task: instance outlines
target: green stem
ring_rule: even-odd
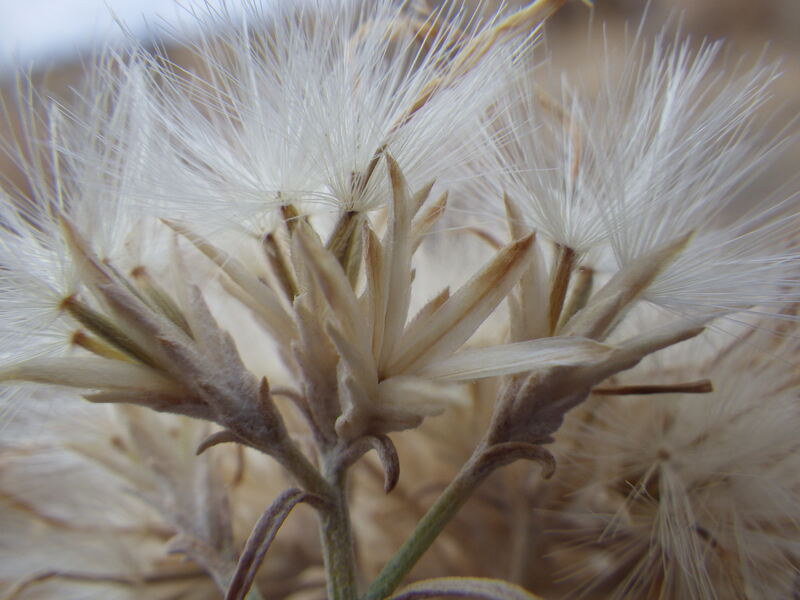
[[[254,582],[253,586],[250,590],[245,597],[245,600],[263,600],[262,596],[256,587]]]
[[[488,474],[488,470],[480,468],[480,457],[483,452],[482,445],[473,454],[456,477],[447,487],[433,505],[421,519],[410,536],[387,564],[369,588],[362,600],[382,600],[387,597],[395,590],[417,562]]]
[[[357,600],[357,590],[354,547],[349,512],[346,496],[346,470],[334,467],[324,469],[324,476],[308,460],[288,437],[277,451],[273,450],[273,455],[286,468],[290,471],[306,491],[319,495],[327,504],[318,512],[322,549],[327,582],[329,600]],[[328,460],[335,463],[329,455]]]
[[[322,473],[312,464],[287,435],[269,449],[269,453],[292,474],[305,491],[316,495],[325,503],[318,511],[321,541],[328,592],[328,600],[356,600],[358,596],[355,563],[354,546],[346,495],[346,469],[339,464],[338,453],[332,450],[324,457]]]
[[[328,591],[328,600],[357,600],[357,592],[354,547],[345,490],[345,476],[344,469],[326,468],[323,475],[306,457],[289,437],[285,436],[280,442],[269,448],[269,453],[285,468],[290,472],[306,492],[314,494],[324,501],[325,505],[318,510],[321,541]]]
[[[332,489],[332,494],[328,496],[330,504],[319,512],[320,524],[320,531],[329,600],[356,600],[358,596],[355,563],[354,545],[346,496],[345,474],[343,471],[328,478]]]

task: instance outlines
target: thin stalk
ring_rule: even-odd
[[[322,476],[318,470],[298,448],[294,442],[287,436],[279,447],[263,450],[272,456],[285,468],[290,472],[305,491],[316,495],[326,500],[332,497],[333,493],[331,486]]]
[[[133,360],[129,356],[119,351],[110,345],[95,337],[93,337],[79,330],[74,333],[71,338],[71,344],[82,348],[98,356],[114,360],[127,361]]]
[[[260,592],[255,581],[254,580],[252,586],[244,597],[244,600],[264,600],[263,596]],[[232,580],[233,576],[233,570],[236,570],[234,565],[231,572],[227,578],[228,583]],[[228,594],[228,586],[226,585],[224,589],[221,590],[224,596]]]
[[[480,459],[485,447],[482,443],[457,475],[418,523],[411,535],[386,565],[370,586],[362,600],[382,600],[390,595],[400,584],[421,557],[429,548],[442,531],[489,473],[491,469],[481,468]]]
[[[291,440],[287,438],[277,452],[273,450],[272,454],[286,469],[290,471],[307,492],[314,493],[324,500],[325,504],[318,512],[321,542],[327,583],[328,600],[356,600],[358,596],[353,538],[346,495],[346,470],[339,468],[325,468],[322,475],[308,460]]]
[[[105,342],[137,361],[155,368],[159,368],[148,354],[110,319],[79,300],[73,295],[62,300],[60,307],[68,313],[76,320]]]
[[[358,596],[353,539],[345,488],[345,472],[343,471],[328,479],[333,491],[328,497],[329,505],[319,512],[321,539],[329,600],[356,600]]]
[[[666,394],[680,393],[687,394],[704,394],[713,392],[714,388],[711,380],[705,379],[695,381],[673,384],[666,384],[636,385],[613,387],[593,388],[592,393],[596,395],[643,395]]]
[[[572,272],[576,262],[577,256],[574,250],[564,245],[558,247],[558,252],[551,282],[551,286],[549,300],[549,322],[550,334],[553,335],[557,328],[569,285]]]

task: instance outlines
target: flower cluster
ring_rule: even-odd
[[[330,600],[354,600],[360,592],[359,564],[375,578],[363,598],[387,599],[471,494],[500,468],[524,458],[538,462],[544,477],[533,484],[506,483],[519,520],[509,573],[499,573],[539,593],[606,593],[613,597],[775,597],[792,593],[798,561],[797,480],[793,436],[798,420],[793,338],[800,290],[797,198],[760,198],[741,211],[736,202],[787,141],[760,137],[756,120],[776,73],[770,66],[717,77],[714,62],[720,46],[636,39],[620,72],[607,71],[601,89],[589,98],[564,76],[556,87],[541,79],[536,43],[543,21],[566,0],[542,0],[483,19],[454,1],[434,10],[423,3],[304,0],[248,9],[240,22],[223,12],[207,16],[189,68],[142,49],[106,54],[73,107],[29,101],[19,109],[25,139],[5,146],[27,175],[27,190],[4,190],[0,210],[0,375],[6,404],[19,415],[0,445],[0,498],[9,498],[9,529],[59,550],[99,531],[108,548],[142,548],[133,562],[113,556],[89,569],[49,551],[0,571],[8,598],[38,597],[36,591],[108,586],[135,597],[251,598],[325,587]],[[354,551],[375,504],[346,481],[375,449],[386,494],[399,485],[400,457],[395,442],[420,427],[416,440],[465,461],[407,541],[382,569]],[[511,583],[465,578],[420,582],[392,597],[532,597]],[[298,534],[270,554],[295,551],[296,559],[258,569],[290,511],[307,503],[320,521],[321,550]],[[30,488],[37,459],[50,456],[62,467],[92,466],[61,503]],[[79,485],[106,491],[108,515],[80,516],[88,494]],[[3,535],[0,556],[9,557],[22,546]],[[264,495],[276,498],[254,525]],[[261,490],[251,472],[269,469]],[[412,498],[400,483],[398,503]],[[284,471],[265,466],[265,453]],[[47,421],[42,405],[60,416]]]

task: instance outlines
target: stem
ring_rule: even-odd
[[[253,587],[250,590],[245,597],[245,600],[263,600],[263,596],[262,596],[254,583]]]
[[[288,436],[282,440],[279,446],[271,448],[269,452],[282,466],[290,472],[305,491],[315,494],[326,500],[331,496],[330,486],[317,469],[299,449]]]
[[[357,591],[354,546],[346,494],[346,469],[337,464],[338,458],[337,453],[331,453],[324,459],[322,473],[312,464],[289,437],[285,436],[281,441],[270,449],[270,454],[295,477],[305,491],[319,496],[325,504],[318,512],[322,551],[327,582],[328,600],[357,600]]]
[[[458,474],[419,522],[410,536],[387,564],[369,588],[362,600],[382,600],[394,591],[405,577],[483,480],[491,471],[479,467],[480,457],[486,447],[480,445]]]
[[[346,476],[343,468],[341,471],[328,478],[332,489],[328,499],[331,504],[319,512],[320,524],[320,531],[329,600],[354,600],[358,597],[356,576],[354,546],[345,488]]]

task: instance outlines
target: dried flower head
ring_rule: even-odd
[[[143,542],[134,568],[115,558],[91,571],[78,569],[80,558],[42,560],[0,575],[10,598],[46,589],[56,581],[115,585],[156,598],[177,594],[257,600],[282,576],[286,595],[304,586],[333,600],[459,596],[531,599],[529,592],[501,580],[435,578],[394,591],[471,494],[491,476],[516,495],[520,481],[496,476],[498,469],[524,458],[540,464],[542,479],[525,483],[509,514],[524,520],[514,532],[509,576],[530,589],[609,593],[613,597],[705,597],[790,593],[796,561],[794,430],[795,368],[791,363],[798,297],[797,199],[766,198],[741,214],[733,213],[733,196],[781,150],[783,139],[759,141],[753,130],[776,71],[762,67],[729,78],[712,76],[717,44],[694,50],[663,35],[651,46],[637,39],[619,76],[607,72],[601,90],[589,99],[564,79],[559,94],[541,91],[530,55],[543,21],[565,0],[541,0],[482,19],[454,1],[434,10],[422,3],[307,0],[265,10],[251,4],[240,22],[225,12],[200,17],[204,27],[188,69],[141,49],[102,59],[75,108],[49,104],[39,118],[33,101],[22,112],[31,141],[11,147],[28,178],[28,190],[3,195],[0,244],[0,380],[26,418],[0,450],[12,465],[0,491],[12,499],[14,526],[31,532],[38,521],[62,548],[97,528],[130,553],[129,533]],[[363,538],[368,516],[350,518],[351,505],[380,513],[348,486],[348,471],[374,449],[386,494],[397,486],[401,472],[395,436],[451,409],[454,432],[473,419],[462,451],[454,434],[441,435],[464,464],[361,596],[353,527]],[[448,276],[426,288],[444,270],[419,249],[430,236],[458,247],[436,228],[452,201],[471,211],[503,216],[507,233],[448,218],[489,244],[487,258],[458,283]],[[63,499],[38,496],[25,470],[51,453],[58,465],[89,465],[86,488],[107,489],[115,504],[107,525],[79,516],[86,489]],[[302,557],[258,575],[261,564],[290,513],[304,503],[318,518],[321,546],[317,555],[306,539],[284,539]],[[56,426],[41,446],[22,452],[20,441],[37,421],[35,405],[49,401],[85,428],[73,434]],[[257,497],[242,468],[269,474],[261,493],[274,499],[258,518]],[[542,565],[581,559],[562,586]],[[751,326],[722,343],[722,328],[747,317]],[[164,553],[188,558],[193,569],[178,571]],[[253,449],[270,456],[289,477],[254,456]],[[664,394],[656,403],[631,396]],[[400,488],[398,506],[414,499]],[[543,563],[526,570],[527,554]],[[374,557],[360,560],[375,575]],[[123,483],[102,481],[113,470]]]

